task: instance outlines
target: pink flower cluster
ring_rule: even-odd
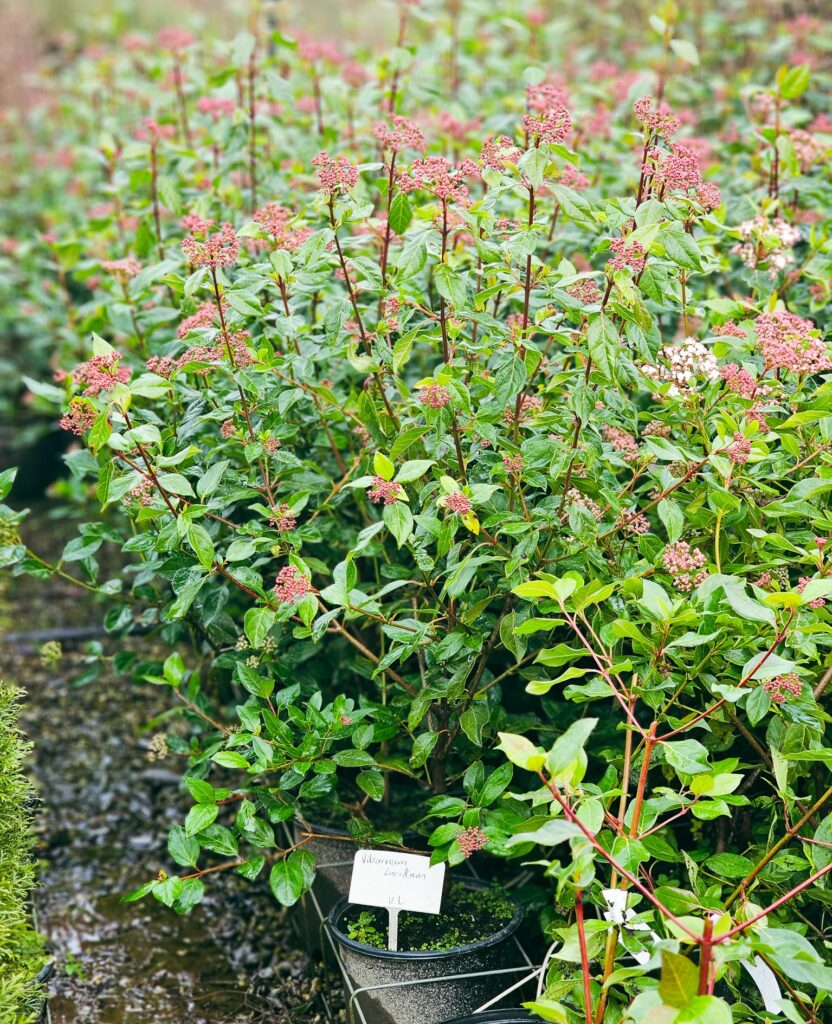
[[[572,128],[572,120],[568,111],[564,106],[558,105],[547,109],[539,116],[525,114],[523,120],[524,128],[535,145],[540,144],[560,144],[565,140]]]
[[[514,406],[510,406],[506,407],[503,418],[506,423],[513,424],[516,418],[519,423],[526,422],[534,418],[543,409],[544,401],[541,396],[524,394],[521,400],[519,410]]]
[[[373,503],[378,504],[391,505],[404,496],[404,491],[401,485],[394,481],[386,481],[380,476],[374,476],[372,480],[372,487],[367,491],[368,496]]]
[[[733,464],[737,465],[741,465],[748,461],[751,450],[751,441],[738,431],[733,433],[733,441],[731,445],[727,447],[724,453]]]
[[[355,186],[358,180],[358,168],[352,164],[342,155],[334,158],[324,151],[320,151],[312,160],[312,165],[316,167],[321,190],[331,196],[348,191]]]
[[[299,248],[311,235],[311,229],[304,227],[290,227],[289,222],[293,215],[290,210],[276,203],[267,203],[255,212],[254,219],[265,233],[271,236],[277,248],[293,251]]]
[[[792,129],[789,134],[802,173],[806,173],[812,165],[822,160],[825,154],[825,148],[821,141],[811,132],[801,129]]]
[[[791,698],[800,696],[802,689],[802,684],[798,676],[794,673],[788,673],[766,681],[763,685],[764,689],[769,695],[773,703],[781,704],[787,702]]]
[[[104,270],[115,274],[123,278],[129,278],[135,276],[141,271],[142,267],[141,263],[136,259],[132,257],[126,257],[116,260],[102,261],[101,265]]]
[[[74,386],[84,386],[84,395],[90,396],[97,395],[112,388],[119,383],[125,383],[130,379],[131,371],[129,367],[121,365],[121,360],[125,357],[119,351],[112,351],[105,354],[96,355],[87,361],[76,365],[71,372],[72,379]]]
[[[415,161],[400,180],[400,187],[403,193],[421,189],[432,193],[444,202],[455,202],[466,207],[470,200],[467,186],[463,179],[467,176],[474,176],[479,173],[476,165],[468,159],[459,164],[455,164],[443,157],[429,156]]]
[[[729,320],[724,324],[720,326],[711,328],[714,335],[725,337],[735,337],[745,339],[746,335],[745,331],[733,321]]]
[[[144,118],[141,126],[136,132],[136,139],[150,142],[152,147],[156,146],[160,140],[172,138],[175,134],[175,129],[173,125],[165,123],[163,124],[158,122],[152,118]]]
[[[673,578],[674,587],[683,592],[688,592],[702,583],[708,574],[704,567],[707,561],[706,556],[699,548],[691,548],[688,542],[682,541],[667,545],[662,556],[662,561],[665,569]]]
[[[200,112],[206,114],[215,122],[224,116],[228,116],[234,113],[236,105],[232,99],[219,97],[207,96],[202,96],[197,103],[197,107]]]
[[[637,241],[628,242],[626,238],[611,239],[609,248],[613,255],[608,264],[608,269],[612,271],[629,268],[637,274],[643,271],[646,260],[646,249]]]
[[[220,267],[229,267],[235,263],[239,255],[240,243],[233,226],[229,222],[225,222],[219,230],[212,235],[208,235],[203,239],[199,239],[194,235],[187,236],[181,243],[181,247],[189,264],[194,267],[207,267],[214,271]]]
[[[175,53],[190,46],[196,41],[194,36],[187,30],[174,26],[168,26],[160,29],[156,34],[156,41],[159,47]]]
[[[295,529],[297,522],[296,517],[293,513],[288,503],[283,502],[272,508],[268,524],[279,532],[284,533],[290,532]]]
[[[578,281],[574,284],[566,289],[567,293],[573,298],[585,305],[591,305],[602,302],[603,293],[595,281],[589,278],[585,278]]]
[[[720,373],[727,386],[728,390],[738,393],[743,398],[750,399],[754,397],[757,389],[757,382],[749,372],[734,362],[721,366]]]
[[[434,409],[440,409],[447,405],[451,400],[451,396],[449,391],[446,387],[436,384],[420,385],[419,401],[425,406]]]
[[[214,226],[214,221],[209,218],[203,218],[199,214],[191,212],[186,214],[180,218],[179,224],[182,229],[193,234],[204,234],[209,231]]]
[[[481,162],[487,167],[494,170],[503,170],[505,163],[516,164],[522,155],[521,151],[507,135],[486,138],[483,144],[480,157]]]
[[[639,446],[635,437],[624,429],[613,425],[608,424],[603,427],[603,437],[614,449],[622,455],[625,460],[632,461],[638,457],[639,451]]]
[[[524,466],[524,458],[520,455],[503,454],[502,459],[502,463],[504,468],[507,473],[514,476],[518,476],[522,473]]]
[[[787,311],[778,311],[758,316],[755,325],[759,347],[764,359],[766,369],[785,370],[801,374],[812,374],[832,369],[832,361],[827,346],[818,335],[812,322]]]
[[[98,414],[92,403],[80,400],[73,400],[70,404],[68,409],[59,422],[60,428],[80,436],[90,429],[96,421]]]
[[[441,499],[441,502],[447,510],[453,513],[461,515],[467,515],[471,510],[471,499],[459,491],[455,491]]]
[[[661,185],[664,191],[682,191],[688,195],[692,193],[704,210],[709,211],[717,208],[721,202],[720,190],[715,184],[704,182],[696,153],[687,147],[674,142],[669,152],[654,151],[652,164],[648,164],[645,169],[648,174],[652,172],[657,183]]]
[[[536,84],[529,84],[526,89],[527,108],[532,111],[544,113],[565,107],[569,100],[569,95],[566,86],[561,83],[547,81]]]
[[[419,150],[425,149],[425,138],[421,129],[412,122],[399,115],[393,115],[389,123],[381,120],[377,121],[373,124],[372,131],[383,149],[389,149],[395,152],[408,148]]]
[[[294,565],[287,565],[278,572],[273,589],[276,599],[280,602],[286,604],[293,604],[307,595],[317,593],[308,578]]]
[[[600,505],[591,498],[582,494],[575,488],[570,488],[566,493],[564,497],[564,504],[567,508],[561,517],[565,519],[568,515],[568,506],[572,505],[576,505],[585,509],[599,522],[603,517],[603,510]]]
[[[633,108],[637,119],[645,128],[651,136],[656,136],[667,139],[676,133],[680,126],[679,120],[673,113],[669,106],[661,101],[654,110],[651,96],[647,95],[636,102]]]
[[[649,521],[643,513],[634,510],[626,512],[623,511],[619,520],[619,526],[627,533],[637,536],[643,535],[649,532],[650,526]]]
[[[177,358],[153,356],[148,359],[146,366],[149,371],[169,379],[173,373],[180,370],[186,365],[193,362],[206,363],[220,362],[227,357],[235,367],[252,365],[253,359],[248,349],[250,335],[244,331],[239,331],[229,334],[219,334],[212,345],[199,345],[191,346]],[[203,375],[209,372],[207,367],[194,371]]]
[[[201,303],[196,312],[182,321],[177,330],[177,337],[181,340],[185,338],[191,331],[203,328],[209,328],[213,326],[217,310],[215,303],[208,301]]]
[[[484,848],[488,844],[488,839],[482,829],[476,826],[467,828],[457,836],[457,842],[463,855],[466,859],[470,858],[472,854]]]

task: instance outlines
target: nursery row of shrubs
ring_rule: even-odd
[[[158,686],[162,726],[152,749],[182,768],[183,817],[129,899],[152,898],[183,914],[200,902],[216,871],[234,871],[294,907],[312,890],[330,918],[355,983],[420,978],[442,975],[442,957],[492,978],[455,989],[419,986],[376,997],[377,1012],[421,1024],[475,1009],[511,983],[508,946],[524,910],[535,962],[548,961],[534,1011],[554,1023],[820,1021],[829,1010],[828,875],[832,871],[827,687],[830,677],[832,350],[825,337],[831,263],[827,27],[805,16],[780,25],[741,3],[707,6],[696,25],[668,2],[633,33],[624,9],[600,7],[582,29],[521,3],[400,1],[398,45],[375,58],[262,22],[228,44],[180,29],[95,43],[62,58],[15,151],[19,181],[33,172],[27,230],[2,245],[21,321],[47,344],[53,379],[26,377],[32,404],[61,410],[63,427],[77,436],[63,497],[82,522],[57,562],[45,560],[20,511],[3,510],[7,570],[60,578],[101,594],[117,685]],[[403,915],[393,955],[383,913],[342,903],[356,846],[421,851],[448,867],[449,886],[440,916]],[[158,662],[124,639],[150,629],[169,654]],[[108,579],[96,557],[104,544],[121,547],[124,571]]]

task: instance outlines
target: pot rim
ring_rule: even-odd
[[[513,901],[515,909],[512,918],[500,929],[486,938],[448,950],[432,950],[406,951],[382,949],[367,945],[351,938],[339,927],[339,920],[349,908],[361,906],[360,904],[351,904],[347,897],[342,897],[331,909],[327,919],[328,927],[338,944],[365,956],[382,960],[419,960],[444,959],[483,950],[498,944],[510,937],[518,930],[523,918],[523,911],[519,904]],[[462,884],[469,888],[482,890],[488,887],[486,883],[477,879],[461,879]]]
[[[531,1012],[521,1007],[510,1007],[503,1009],[494,1009],[466,1014],[441,1022],[441,1024],[514,1024],[519,1021],[532,1021],[536,1019]]]

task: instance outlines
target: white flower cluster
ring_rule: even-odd
[[[800,231],[779,217],[770,220],[761,213],[752,219],[742,222],[738,229],[744,240],[741,244],[734,245],[732,252],[738,255],[747,267],[755,270],[764,260],[768,265],[767,272],[771,279],[795,261],[791,249],[800,239]]]
[[[709,382],[718,379],[720,375],[716,358],[706,346],[695,338],[687,337],[680,345],[665,345],[659,350],[657,358],[662,365],[642,364],[642,370],[646,376],[657,383],[669,384],[667,395],[671,397],[680,397],[690,395],[695,389],[695,382],[699,377]]]

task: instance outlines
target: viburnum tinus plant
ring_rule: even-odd
[[[162,663],[119,651],[114,668],[168,688],[179,722],[156,746],[180,758],[192,805],[169,836],[170,863],[140,890],[183,912],[203,897],[205,876],[224,868],[254,878],[267,870],[276,898],[292,905],[314,881],[314,857],[275,828],[317,801],[337,801],[360,821],[410,787],[423,796],[400,830],[422,829],[438,860],[455,865],[478,851],[542,864],[542,922],[553,945],[541,1013],[553,1022],[702,1021],[785,1019],[821,1020],[832,981],[825,940],[832,836],[824,696],[829,679],[831,350],[824,336],[829,275],[829,124],[820,108],[827,76],[812,45],[822,26],[797,19],[765,53],[794,58],[774,67],[728,43],[746,8],[712,13],[697,51],[672,4],[650,19],[650,38],[630,61],[556,59],[560,28],[534,9],[402,2],[396,51],[376,62],[359,62],[329,43],[262,30],[223,48],[176,30],[80,61],[71,86],[98,99],[73,111],[78,177],[74,195],[50,210],[36,251],[70,336],[52,383],[28,381],[36,400],[63,402],[63,425],[84,441],[67,462],[104,509],[51,564],[18,539],[19,515],[7,513],[4,560],[14,573],[59,574],[106,596],[106,626],[117,637],[149,627],[171,651]],[[102,582],[95,553],[103,543],[120,544],[127,564],[118,578]],[[103,109],[92,85],[104,74],[110,84]]]

